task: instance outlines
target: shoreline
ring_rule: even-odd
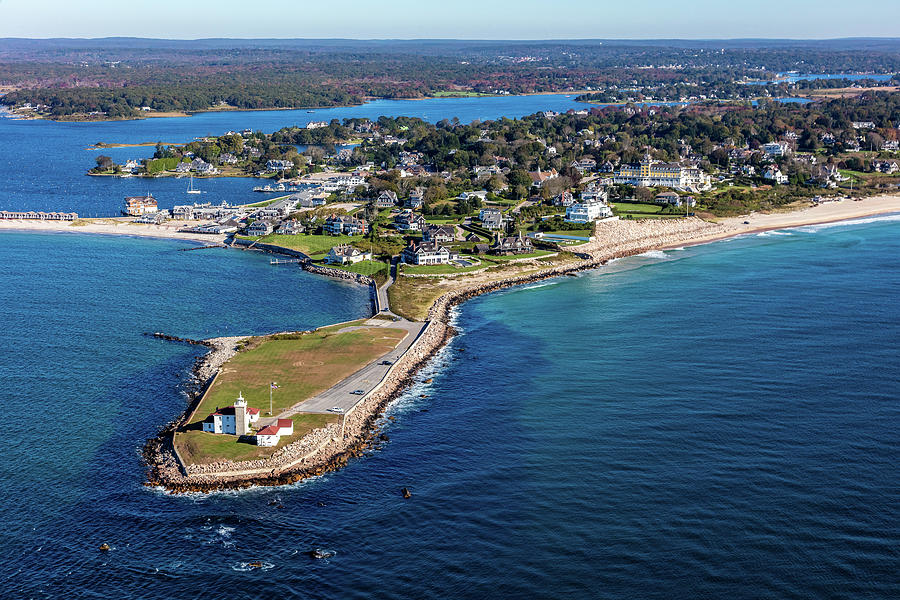
[[[551,267],[532,273],[478,283],[444,293],[429,308],[426,327],[377,388],[355,407],[348,419],[346,432],[335,424],[313,431],[306,437],[280,449],[273,457],[242,468],[235,462],[182,470],[170,456],[172,426],[168,426],[146,444],[144,456],[149,468],[147,485],[162,488],[172,493],[209,492],[258,486],[274,486],[290,484],[342,468],[352,458],[361,456],[367,448],[377,443],[379,421],[387,407],[415,382],[417,373],[433,359],[457,334],[451,323],[453,309],[469,299],[498,290],[602,267],[612,260],[651,251],[705,244],[747,234],[783,228],[851,220],[863,217],[900,212],[900,196],[888,196],[875,203],[849,200],[834,203],[832,208],[816,206],[794,212],[753,215],[725,219],[718,224],[695,219],[672,221],[619,221],[596,224],[595,241],[578,248],[584,260],[578,263]],[[191,407],[203,396],[199,395],[191,401]],[[202,368],[206,360],[200,359],[197,368]],[[184,418],[186,411],[175,423]]]

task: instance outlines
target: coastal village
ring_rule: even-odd
[[[541,113],[513,123],[433,126],[410,118],[318,122],[269,134],[243,130],[178,146],[157,145],[153,158],[116,165],[99,156],[92,176],[185,178],[185,201],[157,199],[152,193],[122,198],[120,223],[210,240],[210,244],[274,253],[273,266],[295,263],[307,270],[368,285],[372,294],[374,317],[324,330],[229,340],[212,353],[229,369],[207,374],[209,385],[188,415],[151,451],[152,481],[180,490],[292,480],[296,472],[314,473],[334,467],[358,450],[385,403],[450,336],[448,311],[456,302],[494,289],[593,268],[611,259],[651,249],[729,235],[735,231],[719,224],[720,217],[745,211],[747,197],[797,208],[882,192],[900,181],[895,125],[862,120],[818,132],[784,126],[775,139],[700,143],[695,139],[650,139],[609,123],[617,119],[653,119],[658,109],[624,107],[613,114],[597,109]],[[266,182],[247,190],[248,202],[240,204],[203,197],[208,177],[253,176]],[[328,363],[334,339],[350,340],[358,356],[340,368],[300,371],[283,366],[311,360]],[[86,222],[73,213],[5,212],[0,220]],[[283,358],[261,369],[254,361],[261,348],[279,348]],[[297,381],[296,377],[313,377],[315,386]],[[274,379],[288,382],[275,393]]]

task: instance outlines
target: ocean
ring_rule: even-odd
[[[271,267],[265,255],[224,249],[179,252],[190,243],[114,236],[0,232],[0,379],[7,409],[7,432],[0,450],[0,539],[7,557],[0,569],[0,598],[427,598],[896,598],[900,589],[900,405],[898,217],[883,217],[780,231],[618,260],[599,270],[501,291],[469,301],[455,312],[459,334],[390,410],[385,442],[342,470],[293,486],[175,497],[143,486],[142,444],[185,408],[184,388],[190,366],[203,349],[144,337],[154,331],[194,338],[303,329],[367,315],[370,307],[366,289],[304,273],[293,266]],[[147,184],[155,194],[181,203],[183,181],[94,179],[82,175],[94,160],[86,145],[95,141],[178,141],[246,126],[267,131],[316,114],[275,111],[98,124],[0,121],[0,208],[100,212],[118,209],[123,194]],[[463,119],[496,117],[511,106],[465,100],[411,102],[398,109],[433,118],[434,102]],[[219,180],[215,201],[252,199],[250,180]],[[530,97],[517,106],[525,113],[574,102],[569,98]],[[335,555],[315,561],[305,553],[318,547]],[[386,110],[383,106],[332,111]]]
[[[234,597],[385,598],[444,597],[624,598],[773,597],[892,598],[900,587],[898,475],[900,398],[898,220],[888,217],[769,233],[623,259],[577,278],[560,278],[479,297],[457,309],[458,337],[439,355],[414,387],[392,406],[385,431],[390,440],[338,472],[287,487],[176,497],[143,487],[139,446],[185,405],[178,387],[198,349],[141,337],[142,330],[197,336],[308,327],[365,313],[367,298],[359,289],[268,264],[264,256],[229,250],[178,252],[179,242],[111,237],[13,233],[0,236],[3,360],[0,367],[9,421],[2,468],[6,598]],[[304,553],[316,547],[335,552],[328,560],[313,560]]]

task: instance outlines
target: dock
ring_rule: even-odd
[[[295,259],[280,259],[276,258],[270,260],[270,265],[292,264],[296,264],[303,263],[306,259],[299,258]]]

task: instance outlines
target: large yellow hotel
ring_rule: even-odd
[[[710,185],[710,177],[704,173],[696,165],[686,166],[676,163],[666,163],[654,160],[647,154],[640,163],[623,165],[614,174],[613,180],[614,184],[626,184],[641,187],[666,187],[694,191],[709,189]]]

